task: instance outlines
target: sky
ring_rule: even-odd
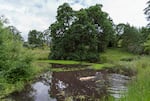
[[[9,25],[12,25],[16,27],[21,33],[25,40],[27,39],[28,32],[31,30],[35,29],[39,31],[43,31],[49,27],[52,23],[56,21],[55,16],[56,18],[57,13],[57,9],[59,5],[63,4],[65,2],[69,3],[71,7],[75,10],[79,10],[82,8],[87,8],[90,6],[97,4],[102,4],[103,6],[103,11],[107,12],[112,19],[115,24],[122,23],[128,23],[134,26],[139,27],[146,26],[148,22],[146,21],[146,17],[144,14],[144,13],[143,9],[147,6],[146,3],[149,0],[0,0],[0,15],[4,15],[5,17],[9,19]]]

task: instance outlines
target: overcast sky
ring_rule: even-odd
[[[145,26],[146,26],[147,22],[145,18],[146,17],[143,13],[143,10],[146,6],[146,2],[149,0],[0,0],[0,15],[5,15],[5,17],[9,19],[10,25],[11,25],[15,26],[18,30],[22,32],[22,36],[26,39],[27,39],[27,35],[29,31],[35,29],[41,31],[48,28],[52,22],[53,23],[55,20],[55,18],[58,6],[64,3],[65,2],[69,3],[71,7],[75,10],[78,10],[82,8],[86,8],[92,5],[98,4],[102,4],[103,6],[103,10],[109,14],[109,15],[113,20],[115,24],[122,23],[130,23],[130,24],[138,27]]]

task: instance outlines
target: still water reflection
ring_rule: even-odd
[[[127,90],[127,89],[126,85],[130,78],[127,76],[122,75],[113,73],[108,73],[104,71],[97,71],[88,69],[86,70],[71,71],[63,72],[48,72],[43,74],[34,82],[30,85],[27,85],[25,89],[22,91],[18,93],[13,94],[9,97],[15,101],[66,101],[81,101],[79,100],[86,101],[95,101],[96,99],[100,99],[105,96],[112,96],[116,98],[119,98],[123,96]]]

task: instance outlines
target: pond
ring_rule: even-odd
[[[20,92],[10,95],[9,98],[10,99],[13,101],[92,101],[99,100],[102,98],[106,97],[111,96],[117,99],[118,99],[123,96],[124,96],[127,91],[127,83],[129,82],[130,78],[130,77],[124,75],[113,73],[107,73],[107,71],[102,70],[98,70],[86,69],[84,70],[69,71],[57,72],[53,72],[47,71],[49,72],[44,73],[31,84],[26,86],[24,90]]]

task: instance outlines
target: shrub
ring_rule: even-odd
[[[1,24],[0,25],[0,71],[2,72],[2,76],[8,81],[12,83],[22,80],[23,80],[28,77],[30,76],[29,73],[33,71],[29,70],[31,66],[31,61],[32,59],[28,53],[26,53],[24,49],[21,41],[16,39],[15,35],[11,32],[10,31],[10,30],[6,28]]]

